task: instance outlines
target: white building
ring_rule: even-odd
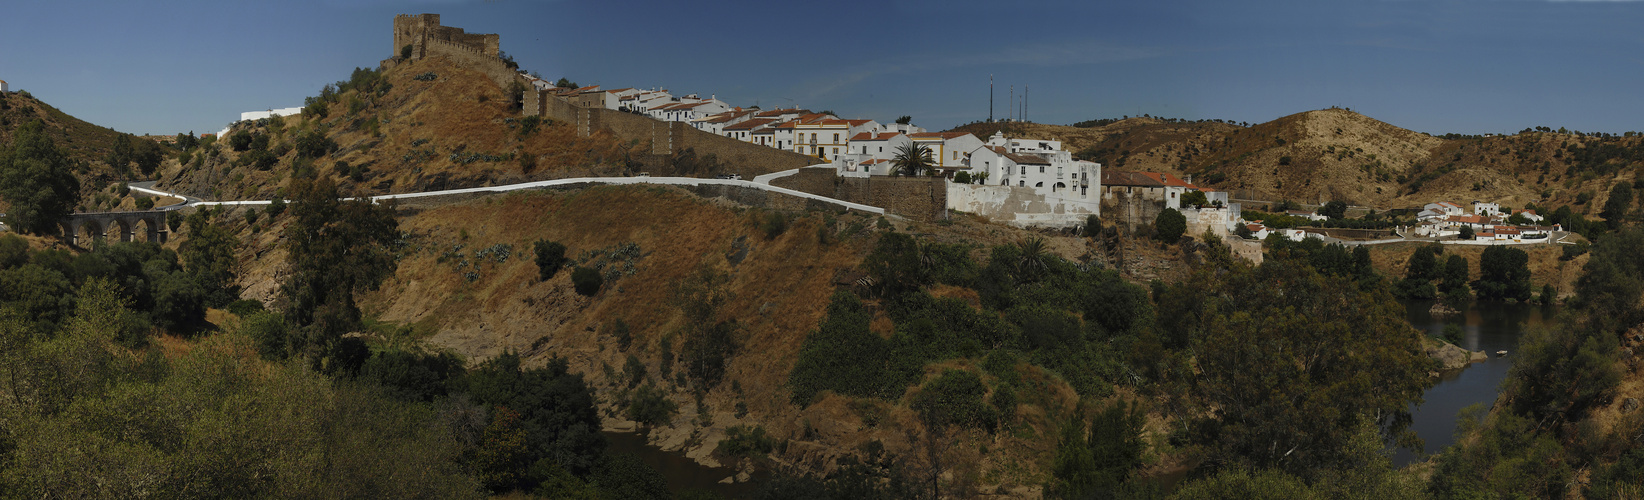
[[[758,118],[745,120],[723,127],[721,134],[734,139],[759,144],[763,144],[759,141],[770,139],[771,134],[768,130],[770,126],[774,124],[775,120],[768,118]]]
[[[1498,203],[1479,202],[1475,200],[1473,210],[1474,214],[1488,217],[1492,217],[1501,214],[1501,210]]]
[[[969,169],[968,160],[968,153],[973,152],[985,144],[972,134],[960,132],[947,132],[927,133],[908,134],[915,145],[929,148],[932,154],[933,167],[940,170],[946,175],[957,171]]]
[[[1002,134],[995,133],[987,142],[965,155],[971,176],[985,175],[987,184],[1032,188],[1039,194],[1082,200],[1099,200],[1101,195],[1100,182],[1102,176],[1100,163],[1073,159],[1070,152],[1060,150],[1060,142],[1003,138]],[[1090,193],[1094,185],[1096,194]]]
[[[851,137],[848,142],[848,153],[860,156],[864,159],[893,159],[898,150],[913,143],[907,134],[895,132],[861,132]]]
[[[1511,215],[1521,215],[1524,219],[1534,223],[1539,223],[1545,218],[1537,214],[1535,210],[1527,209],[1513,211]]]
[[[1463,215],[1464,211],[1462,207],[1456,203],[1444,201],[1424,205],[1423,210],[1417,214],[1418,221],[1426,221],[1436,219],[1441,219],[1450,216],[1456,216]]]
[[[9,87],[6,81],[0,79],[0,93],[9,92]]]
[[[806,155],[833,161],[846,152],[849,140],[852,136],[862,133],[877,133],[881,125],[871,120],[822,119],[796,124],[794,130],[796,135],[795,152]]]

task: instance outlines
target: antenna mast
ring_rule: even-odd
[[[989,82],[989,117],[988,122],[991,123],[994,121],[994,88],[993,75],[990,73]]]

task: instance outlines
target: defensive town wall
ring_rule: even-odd
[[[1122,224],[1133,230],[1143,225],[1151,225],[1164,208],[1164,204],[1141,194],[1114,193],[1109,196],[1105,196],[1101,204],[1102,219],[1105,223]]]
[[[523,114],[572,123],[580,136],[588,136],[602,130],[608,131],[620,139],[650,144],[649,153],[661,160],[690,150],[700,160],[711,153],[723,167],[723,172],[740,174],[745,178],[767,173],[798,168],[825,162],[816,158],[701,131],[686,123],[661,121],[645,115],[601,108],[588,108],[576,106],[567,100],[543,91],[532,90],[525,93],[522,104]]]
[[[937,220],[946,218],[948,193],[945,180],[941,178],[893,177],[838,177],[832,167],[801,168],[797,173],[771,180],[771,185],[851,202],[880,207],[891,213],[922,220]]]
[[[1085,224],[1089,215],[1099,215],[1099,204],[1095,199],[1085,200],[1040,194],[1034,188],[996,185],[978,185],[949,183],[947,197],[951,208],[983,216],[993,221],[1025,227],[1035,226],[1046,227],[1077,227]]]

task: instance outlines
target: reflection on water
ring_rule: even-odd
[[[715,468],[702,465],[688,458],[681,452],[666,452],[647,444],[645,435],[636,433],[603,432],[609,443],[610,453],[633,455],[659,472],[666,480],[669,490],[675,493],[691,490],[710,492],[728,499],[747,498],[755,492],[757,481],[762,477],[756,473],[754,483],[724,484],[718,482],[734,475],[736,471],[730,468]]]
[[[1504,359],[1494,354],[1502,350],[1513,352],[1525,329],[1543,324],[1554,315],[1554,310],[1545,310],[1539,306],[1483,302],[1475,303],[1461,314],[1436,318],[1429,313],[1432,301],[1408,301],[1406,305],[1410,324],[1434,337],[1441,337],[1446,324],[1462,325],[1464,338],[1459,345],[1471,351],[1484,351],[1490,355],[1490,359],[1457,372],[1445,373],[1437,383],[1424,394],[1424,402],[1412,408],[1413,418],[1412,428],[1425,442],[1425,452],[1436,452],[1453,442],[1457,413],[1466,406],[1481,403],[1487,407],[1494,403],[1511,364],[1511,354]],[[1401,466],[1416,461],[1417,457],[1408,450],[1398,450],[1394,457],[1394,465]]]

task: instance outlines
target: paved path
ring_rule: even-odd
[[[588,183],[614,185],[655,184],[689,186],[720,185],[745,187],[836,204],[850,209],[883,215],[887,213],[883,208],[845,201],[761,183],[741,180],[674,177],[643,177],[590,177],[561,179],[505,185],[423,192],[382,195],[370,197],[372,201],[484,193],[496,193],[532,189],[544,189],[559,186]],[[186,203],[159,208],[163,210],[173,210],[191,206],[215,206],[268,205],[273,200],[210,201],[155,189],[152,182],[134,183],[129,186],[132,190],[158,196],[166,196],[184,199]]]

